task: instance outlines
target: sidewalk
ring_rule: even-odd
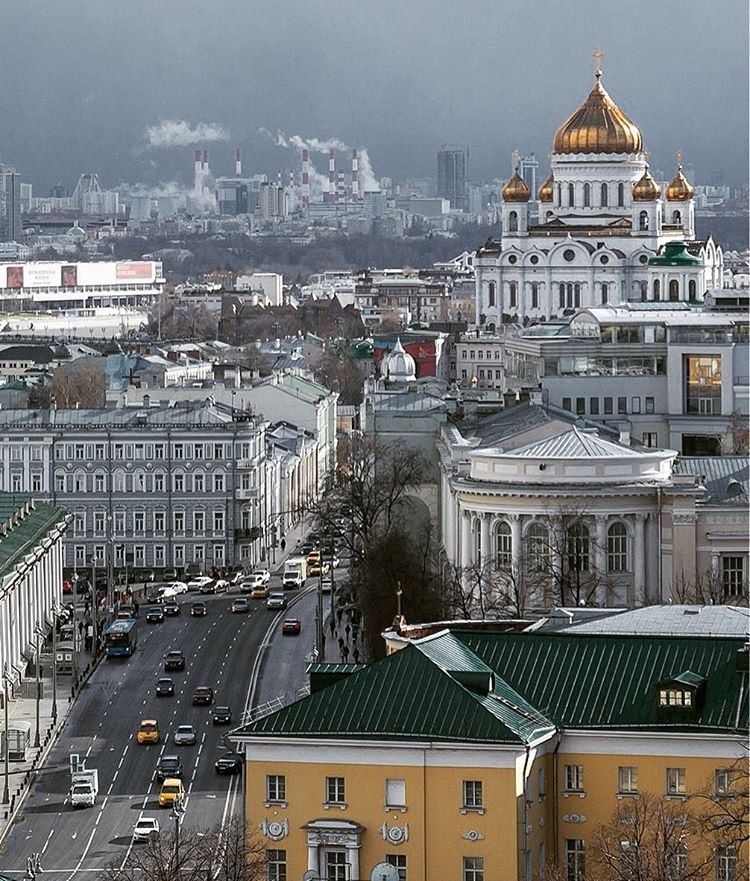
[[[37,730],[36,713],[36,677],[24,677],[15,697],[11,695],[8,704],[9,726],[13,729],[13,723],[20,721],[28,723],[30,727],[30,738],[24,761],[9,761],[7,785],[9,800],[3,804],[2,798],[5,788],[4,762],[0,759],[0,843],[13,820],[13,815],[42,762],[64,725],[73,702],[81,688],[96,665],[96,661],[91,654],[84,651],[77,652],[78,677],[74,680],[73,675],[58,675],[56,694],[56,721],[53,715],[53,667],[52,644],[51,639],[45,642],[41,655],[41,666],[39,712],[39,747],[35,746]],[[0,720],[4,725],[4,716],[0,711]],[[33,697],[22,696],[21,691]]]

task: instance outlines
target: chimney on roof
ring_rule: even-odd
[[[621,427],[619,430],[619,434],[618,443],[624,446],[631,446],[631,435],[629,427]]]

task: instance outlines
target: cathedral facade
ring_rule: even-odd
[[[530,217],[531,190],[517,171],[502,189],[502,239],[491,239],[476,251],[476,323],[491,327],[509,321],[538,321],[571,313],[577,309],[634,300],[702,302],[705,292],[722,284],[722,252],[711,239],[696,241],[694,218],[694,191],[679,165],[671,182],[663,190],[650,173],[640,130],[613,101],[601,83],[601,70],[596,71],[594,86],[584,102],[556,131],[551,159],[551,172],[538,191],[539,217],[533,224]]]

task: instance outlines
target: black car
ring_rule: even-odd
[[[192,705],[211,705],[213,702],[213,688],[206,686],[200,686],[195,688],[192,695]]]
[[[159,760],[156,771],[157,780],[162,781],[167,778],[182,778],[183,774],[183,766],[180,757],[175,755],[163,755]]]
[[[164,620],[164,613],[162,607],[150,607],[147,612],[146,617],[146,623],[162,623]]]
[[[162,606],[165,616],[176,616],[180,615],[180,608],[179,604],[173,601],[167,601]]]
[[[164,590],[163,586],[150,586],[146,592],[146,598],[149,603],[161,603],[163,598]]]
[[[212,712],[213,725],[227,724],[231,724],[232,720],[232,714],[230,706],[215,706]]]
[[[175,691],[174,680],[170,677],[162,677],[157,680],[156,691],[157,696],[173,696]]]
[[[206,616],[207,612],[207,608],[205,603],[201,602],[193,602],[190,607],[190,616]]]
[[[165,655],[164,664],[165,671],[173,671],[178,670],[180,671],[185,669],[185,661],[184,654],[180,651],[176,650],[172,650]]]
[[[234,774],[241,772],[242,762],[240,756],[232,752],[227,752],[219,757],[215,763],[215,769],[218,774]]]

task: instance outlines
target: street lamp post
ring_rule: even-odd
[[[173,803],[172,807],[171,816],[175,825],[175,871],[174,876],[177,881],[179,881],[180,869],[180,822],[185,812],[185,808],[182,803],[182,799],[176,798]]]
[[[77,681],[78,675],[78,663],[77,659],[78,637],[78,632],[76,616],[77,612],[77,595],[78,576],[75,572],[72,578],[73,586],[73,609],[72,614],[73,636],[73,649],[72,656],[73,678],[74,688]]]
[[[2,803],[7,805],[10,801],[9,788],[9,697],[8,687],[9,681],[7,662],[5,663],[3,669],[2,677],[3,681],[4,700],[4,785]]]
[[[43,634],[38,625],[35,629],[36,643],[36,708],[35,706],[36,723],[34,747],[39,749],[40,745],[40,710],[41,688],[41,678],[40,663],[41,647],[40,640]]]
[[[57,627],[58,613],[57,604],[52,605],[52,631],[53,649],[52,653],[53,657],[52,664],[53,680],[52,703],[52,711],[53,726],[57,721]]]
[[[98,597],[96,583],[96,556],[92,555],[91,561],[92,583],[91,587],[92,595],[92,604],[91,608],[92,620],[92,655],[95,659],[98,654]]]

